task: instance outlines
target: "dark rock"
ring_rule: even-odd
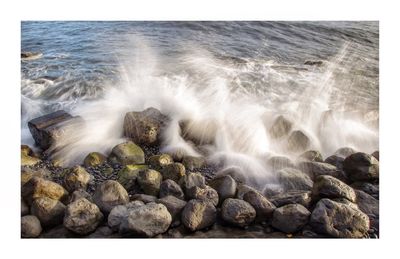
[[[321,66],[323,63],[323,61],[317,60],[306,60],[304,63],[304,65],[317,66]]]
[[[281,193],[282,193],[286,192],[282,186],[281,184],[275,183],[270,183],[266,184],[262,192],[263,195],[268,199],[272,197]]]
[[[74,233],[65,228],[63,225],[59,225],[45,232],[42,232],[41,236],[40,234],[40,238],[74,238],[79,237]]]
[[[292,128],[293,124],[293,123],[284,117],[285,116],[279,115],[274,121],[270,129],[269,130],[269,134],[270,134],[272,138],[280,138],[289,134]]]
[[[184,194],[180,186],[174,181],[170,179],[167,179],[162,182],[160,186],[159,197],[162,198],[171,195],[179,199],[184,199]]]
[[[150,195],[157,196],[159,195],[160,187],[162,180],[162,174],[157,171],[151,169],[147,169],[139,172],[139,174],[137,178],[137,181],[139,185],[144,192],[144,193]]]
[[[345,182],[347,182],[347,177],[343,171],[330,164],[326,163],[314,162],[302,162],[298,164],[299,171],[300,170],[308,175],[313,179],[321,175],[329,175],[341,180]]]
[[[201,167],[205,166],[206,162],[204,158],[202,157],[188,156],[184,156],[182,160],[182,163],[187,170],[192,171],[195,169],[201,168]]]
[[[352,202],[355,202],[356,196],[354,190],[349,186],[338,179],[328,175],[322,175],[317,177],[313,187],[313,197],[317,200],[323,198],[328,198],[332,199],[339,198],[345,198]]]
[[[81,189],[75,191],[70,195],[69,199],[69,203],[71,203],[79,199],[84,198],[91,202],[93,202],[92,196],[88,193],[85,191]]]
[[[300,204],[307,208],[310,206],[311,200],[311,192],[309,191],[289,191],[287,192],[281,193],[274,196],[270,198],[270,200],[275,206],[280,207],[281,207],[288,204]]]
[[[236,194],[237,184],[235,180],[229,175],[225,175],[227,176],[224,176],[212,179],[209,183],[209,185],[217,191],[219,198],[219,202],[222,203],[225,199],[230,198],[234,198]]]
[[[356,182],[350,185],[355,189],[360,190],[370,195],[376,199],[379,199],[379,185],[373,184],[366,182]]]
[[[29,206],[24,202],[25,201],[21,199],[21,216],[24,216],[29,214],[30,212]]]
[[[45,227],[55,226],[61,224],[62,224],[66,206],[59,201],[46,197],[41,197],[35,199],[32,204],[31,209],[31,213],[37,217],[40,221],[42,226]]]
[[[217,191],[209,186],[206,186],[203,188],[196,186],[195,186],[187,190],[187,198],[190,199],[202,200],[210,202],[215,206],[217,206],[219,201],[219,197]]]
[[[146,204],[151,202],[155,202],[157,199],[157,197],[151,195],[141,194],[135,194],[132,196],[132,200],[135,201],[141,201],[145,203]]]
[[[158,110],[151,107],[141,112],[128,112],[125,116],[123,130],[124,128],[124,136],[132,139],[135,143],[147,145],[154,145],[160,143],[161,137],[161,132],[168,122],[168,117],[164,115]]]
[[[245,194],[250,191],[254,191],[258,192],[259,191],[254,188],[248,185],[244,184],[239,184],[237,185],[237,189],[236,198],[239,199],[243,199],[244,194]]]
[[[323,162],[323,158],[321,153],[318,151],[313,150],[309,150],[301,154],[299,157],[300,160],[304,160],[314,162]]]
[[[345,158],[357,152],[352,148],[348,147],[342,147],[344,148],[340,148],[333,154],[344,158]]]
[[[36,216],[30,215],[26,215],[21,218],[21,236],[25,238],[32,238],[37,237],[41,234],[42,230],[42,228],[39,220]]]
[[[197,200],[193,199],[188,202],[184,208],[182,214],[182,222],[185,227],[192,231],[200,230],[208,227],[212,225],[216,222],[217,212],[215,206],[211,203],[207,201],[201,200]]]
[[[359,152],[353,154],[349,156],[344,160],[343,167],[347,175],[353,182],[358,181],[370,181],[379,178],[379,161],[369,154]]]
[[[297,232],[303,228],[307,223],[311,214],[308,209],[303,206],[299,204],[289,204],[276,209],[273,214],[272,226],[277,229],[286,233],[293,233]]]
[[[260,222],[268,220],[272,217],[273,212],[276,208],[274,204],[273,204],[266,198],[258,192],[252,191],[248,191],[250,192],[245,193],[243,197],[243,200],[247,202],[255,209],[256,213],[256,221]]]
[[[333,237],[344,238],[361,238],[366,234],[369,228],[369,220],[368,216],[358,209],[352,206],[326,199],[321,199],[316,205],[310,217],[310,225],[316,233],[325,234]]]
[[[158,203],[160,203],[166,206],[168,210],[172,217],[172,220],[180,219],[181,213],[186,204],[186,201],[184,201],[173,196],[167,196],[155,201]]]
[[[91,179],[91,175],[82,167],[80,166],[76,166],[68,170],[64,177],[64,185],[66,189],[70,192],[80,189],[86,190],[88,184]]]
[[[173,163],[174,162],[172,157],[168,154],[161,154],[159,155],[155,155],[151,156],[148,160],[148,163],[151,169],[157,170],[160,171],[166,166]]]
[[[181,178],[182,177],[186,175],[186,171],[184,165],[180,163],[173,163],[166,165],[161,171],[164,180],[165,179],[170,179],[174,181],[178,182]]]
[[[30,205],[34,199],[45,197],[51,198],[51,199],[64,201],[68,197],[68,192],[60,185],[54,182],[38,177],[32,177],[22,188],[22,196],[26,202]]]
[[[336,155],[332,155],[332,156],[327,157],[324,162],[330,164],[334,166],[338,169],[342,171],[343,170],[343,166],[344,158],[340,156]]]
[[[221,214],[223,220],[235,226],[244,227],[248,225],[254,221],[256,217],[256,212],[254,208],[247,202],[243,200],[228,198],[222,203],[222,207]]]
[[[288,143],[287,147],[290,151],[294,152],[298,152],[305,151],[310,145],[310,140],[302,131],[298,130],[292,132],[288,139]]]
[[[368,215],[369,218],[371,223],[371,227],[374,227],[375,229],[379,230],[379,200],[376,199],[370,195],[364,192],[359,190],[355,190],[356,196],[356,203],[361,211]]]
[[[269,165],[273,172],[275,172],[288,167],[295,167],[295,166],[291,160],[289,158],[281,156],[274,156],[269,159],[267,163]]]
[[[111,153],[108,159],[112,164],[116,164],[118,163],[123,165],[134,164],[144,164],[145,160],[144,153],[142,149],[134,143],[130,141],[119,144],[113,148]]]
[[[91,152],[85,157],[84,162],[83,161],[85,167],[92,167],[100,165],[106,162],[107,158],[106,156],[98,152]]]
[[[113,208],[108,216],[108,225],[112,230],[117,231],[119,230],[120,225],[124,219],[125,220],[128,217],[129,211],[137,207],[143,206],[145,204],[141,201],[133,201],[123,205],[118,205]]]
[[[205,188],[206,184],[205,183],[205,178],[199,173],[190,173],[187,175],[183,176],[179,182],[186,194],[187,191],[196,186],[201,188]]]
[[[377,159],[379,162],[379,151],[374,151],[371,155]]]
[[[86,235],[94,231],[103,219],[103,215],[98,207],[93,203],[84,198],[82,198],[70,203],[67,207],[63,223],[64,227],[71,231],[80,235]]]
[[[147,165],[125,165],[123,169],[119,171],[117,176],[117,180],[125,189],[130,190],[135,184],[140,171],[142,170],[146,170],[148,168]]]
[[[21,52],[21,59],[26,60],[35,59],[41,57],[43,54],[39,52]]]
[[[103,213],[108,214],[114,206],[125,204],[129,202],[129,197],[127,192],[122,185],[115,181],[111,180],[107,180],[97,187],[93,196],[93,201],[100,209]]]
[[[303,190],[307,191],[312,189],[313,183],[313,182],[310,177],[306,174],[300,171],[293,168],[286,168],[277,172],[277,176],[279,181],[283,187],[285,191],[296,190]]]
[[[245,183],[246,181],[245,174],[243,170],[239,167],[235,166],[230,166],[232,167],[228,167],[216,173],[215,178],[223,177],[224,176],[228,175],[232,177],[237,183]]]
[[[101,226],[103,227],[98,227],[95,232],[94,232],[87,237],[90,238],[111,238],[115,237],[119,238],[120,236],[114,234],[112,229],[107,226]]]

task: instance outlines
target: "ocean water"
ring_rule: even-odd
[[[283,155],[294,158],[299,154],[289,153],[281,142],[270,138],[268,131],[277,115],[284,115],[295,123],[295,128],[304,131],[312,141],[312,148],[320,150],[326,157],[341,147],[348,146],[364,152],[372,152],[378,148],[379,140],[377,123],[379,104],[379,22],[273,22],[249,21],[231,22],[123,22],[119,21],[95,22],[43,22],[23,21],[21,25],[21,51],[41,52],[41,58],[21,61],[21,113],[22,143],[34,144],[26,125],[28,121],[38,116],[61,109],[83,117],[87,122],[86,128],[79,130],[72,140],[66,140],[57,155],[63,158],[69,164],[81,162],[86,153],[93,151],[109,152],[113,145],[123,140],[122,135],[123,117],[127,111],[142,110],[151,106],[157,108],[172,118],[172,123],[164,134],[163,150],[183,149],[190,154],[197,155],[198,151],[179,136],[178,120],[187,119],[193,121],[199,134],[213,139],[215,144],[207,147],[209,160],[223,160],[226,165],[242,166],[251,175],[266,176],[265,158],[274,155]],[[322,61],[322,65],[306,65],[307,60]],[[329,110],[334,116],[327,121],[322,119]]]

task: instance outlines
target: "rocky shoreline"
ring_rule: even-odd
[[[238,167],[224,168],[220,165],[210,164],[205,157],[192,157],[183,152],[159,153],[161,133],[168,121],[168,117],[152,107],[141,112],[130,112],[125,115],[124,134],[126,141],[115,146],[108,155],[93,151],[83,159],[82,164],[66,168],[59,165],[59,161],[52,158],[52,147],[73,128],[85,122],[79,117],[74,117],[63,111],[59,111],[31,120],[28,125],[40,151],[36,153],[28,146],[21,144],[21,237],[26,238],[115,238],[130,237],[186,238],[379,238],[379,151],[369,154],[343,147],[325,159],[317,150],[308,150],[311,142],[302,131],[293,131],[290,122],[282,116],[278,116],[269,133],[276,138],[288,137],[288,147],[300,154],[296,162],[284,157],[270,157],[266,163],[275,173],[281,185],[278,189],[267,186],[261,190],[249,186],[243,173]],[[210,144],[210,139],[200,139],[190,131],[190,122],[181,122],[182,135],[200,148],[203,143]]]

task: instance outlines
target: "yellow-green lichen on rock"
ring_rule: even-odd
[[[133,142],[132,141],[128,141],[117,145],[113,148],[111,153],[108,159],[110,163],[114,164],[118,164],[118,163],[123,165],[134,164],[143,164],[145,163],[145,159],[143,150],[137,145]]]
[[[143,170],[148,169],[148,166],[146,165],[127,165],[120,171],[119,171],[117,180],[125,189],[129,189],[133,186],[140,171]]]
[[[106,160],[107,159],[106,156],[98,152],[91,152],[85,157],[84,162],[84,166],[89,167],[91,167],[103,164]]]

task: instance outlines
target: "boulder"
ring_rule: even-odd
[[[87,186],[91,180],[91,176],[83,167],[79,166],[74,166],[74,167],[68,170],[64,177],[64,185],[66,189],[70,192],[80,189],[86,190]]]
[[[334,166],[338,169],[342,171],[343,171],[343,166],[344,158],[340,156],[336,155],[331,155],[325,159],[324,163],[326,163],[330,164]]]
[[[134,143],[130,141],[129,141],[117,145],[113,148],[110,155],[108,159],[111,164],[119,164],[117,163],[124,165],[124,166],[130,164],[144,164],[145,160],[144,153],[142,149],[137,145]]]
[[[271,197],[270,200],[276,207],[281,207],[285,205],[292,204],[298,204],[302,205],[307,208],[309,207],[312,199],[311,198],[311,194],[313,194],[309,191],[289,191],[287,192],[281,193]]]
[[[84,198],[81,198],[71,203],[67,206],[63,222],[64,227],[73,232],[80,235],[86,235],[94,231],[103,219],[103,215],[97,205],[91,202]]]
[[[130,190],[135,184],[140,171],[148,169],[147,165],[125,165],[122,170],[119,171],[117,176],[117,180],[125,189]]]
[[[35,142],[41,149],[46,150],[64,136],[68,135],[69,132],[82,126],[83,120],[79,117],[74,117],[62,110],[60,110],[55,112],[36,118],[28,122],[28,126],[33,138]]]
[[[344,238],[361,238],[366,234],[369,228],[369,219],[367,215],[355,207],[346,204],[333,201],[325,198],[320,200],[316,205],[311,215],[309,223],[315,232],[333,237]]]
[[[198,169],[206,165],[206,160],[202,157],[188,156],[184,156],[182,160],[182,163],[187,170],[192,171],[196,169]]]
[[[343,198],[347,199],[352,202],[355,202],[356,196],[354,190],[349,186],[338,179],[328,175],[322,175],[317,177],[313,187],[313,191],[312,191],[314,199],[317,200],[324,198],[328,198],[332,199],[339,198]]]
[[[217,191],[209,186],[206,185],[204,188],[199,187],[195,186],[187,190],[187,199],[191,199],[202,200],[210,202],[215,206],[217,206],[219,202],[219,197]]]
[[[236,198],[239,199],[243,199],[244,194],[248,192],[249,191],[256,191],[256,192],[258,191],[254,188],[248,185],[244,184],[239,184],[237,185],[237,189]]]
[[[375,160],[376,158],[379,162],[379,151],[375,151],[371,154],[374,158],[375,156]]]
[[[313,183],[313,182],[310,177],[306,174],[296,169],[292,168],[286,168],[277,172],[277,177],[278,179],[285,191],[296,190],[303,190],[307,191],[312,189]]]
[[[98,152],[91,152],[85,157],[84,162],[83,161],[85,167],[92,167],[100,165],[106,162],[107,158],[106,156]]]
[[[26,202],[30,205],[34,199],[45,197],[51,198],[51,199],[64,201],[68,197],[68,192],[60,185],[54,182],[35,176],[30,179],[21,189],[22,196]]]
[[[151,202],[155,202],[157,199],[157,197],[151,195],[141,194],[136,194],[132,195],[132,200],[135,201],[141,201],[146,204]]]
[[[357,152],[352,148],[348,147],[342,147],[344,148],[340,148],[333,154],[339,156],[341,156],[339,157],[345,158]]]
[[[129,211],[137,207],[143,206],[145,204],[141,201],[133,201],[123,205],[118,205],[113,208],[108,216],[108,226],[114,231],[118,231],[121,223],[124,220],[128,217]]]
[[[121,222],[120,229],[120,233],[127,235],[137,236],[142,237],[153,237],[159,234],[163,233],[167,231],[172,221],[172,218],[166,207],[163,204],[149,203],[142,206],[136,207],[129,211],[128,216]]]
[[[293,233],[297,232],[303,228],[308,222],[311,213],[308,209],[303,206],[299,204],[290,204],[277,208],[273,213],[272,226],[277,229],[283,232],[288,233]]]
[[[212,179],[209,183],[209,185],[217,191],[220,203],[222,203],[225,199],[230,198],[234,198],[236,194],[237,187],[237,183],[236,182],[230,175],[225,175],[227,176],[224,176]]]
[[[157,170],[160,171],[166,166],[173,163],[174,161],[170,155],[168,154],[161,154],[159,155],[155,155],[151,156],[148,160],[148,163],[151,169]]]
[[[205,178],[199,173],[189,173],[181,178],[179,182],[179,183],[184,191],[185,191],[185,194],[191,188],[196,186],[201,188],[205,188],[206,184],[205,183]]]
[[[278,183],[267,183],[264,187],[261,193],[268,199],[278,194],[286,192],[282,185]]]
[[[163,129],[168,123],[168,117],[164,115],[158,110],[151,107],[141,112],[129,112],[125,115],[123,128],[125,137],[130,138],[136,143],[140,144],[149,145],[155,145],[160,143],[161,137],[161,133]]]
[[[345,173],[341,170],[332,165],[327,163],[315,162],[300,162],[298,165],[298,169],[305,173],[309,175],[311,179],[315,179],[317,177],[321,175],[329,175],[341,180],[345,182],[347,182],[347,177]]]
[[[36,216],[30,215],[26,215],[21,218],[21,237],[28,238],[32,238],[37,237],[41,234],[42,230],[42,228],[39,220]]]
[[[255,209],[256,213],[256,219],[254,219],[258,222],[262,222],[270,219],[276,207],[266,198],[258,192],[252,191],[248,191],[250,192],[245,193],[243,197],[243,200],[247,202]]]
[[[93,202],[92,196],[87,192],[84,190],[80,189],[75,191],[70,195],[69,199],[69,203],[71,203],[82,198],[84,198],[91,202]]]
[[[47,227],[54,226],[62,224],[66,206],[62,203],[60,201],[56,200],[46,197],[41,197],[35,199],[32,204],[31,209],[31,213],[35,216],[40,220],[42,226]]]
[[[355,189],[360,190],[370,195],[376,199],[379,199],[379,185],[377,184],[373,184],[366,182],[354,182],[354,183],[350,185]]]
[[[369,181],[374,180],[379,178],[379,161],[374,157],[365,153],[359,152],[351,155],[347,157],[344,161],[343,166],[344,170],[348,176],[353,182],[358,181]]]
[[[107,180],[100,184],[96,189],[93,195],[93,199],[94,203],[98,206],[103,213],[108,214],[112,208],[118,205],[125,204],[129,202],[129,197],[127,192],[122,185],[115,181],[111,180]]]
[[[139,172],[139,174],[137,178],[137,181],[139,185],[144,192],[144,193],[149,195],[158,196],[159,194],[160,187],[162,180],[162,174],[157,171],[151,169],[147,169]]]
[[[165,205],[172,217],[172,220],[180,219],[181,213],[187,202],[177,198],[173,196],[167,196],[157,200],[156,203],[160,203],[164,205]]]
[[[287,141],[287,147],[290,151],[294,152],[298,152],[305,151],[310,145],[310,141],[308,137],[302,131],[298,130],[292,132]]]
[[[184,194],[180,186],[174,181],[170,179],[167,179],[162,182],[160,186],[159,197],[162,198],[171,195],[179,199],[185,200],[184,199]]]
[[[295,166],[292,161],[288,158],[283,156],[274,156],[270,158],[269,158],[267,162],[267,163],[272,170],[272,172],[275,172],[288,167],[295,167]]]
[[[237,183],[245,183],[246,181],[245,174],[243,170],[240,167],[236,166],[232,166],[230,167],[224,168],[224,169],[217,172],[215,176],[215,178],[223,177],[224,176],[228,175],[232,177]]]
[[[24,216],[29,214],[30,213],[30,209],[28,205],[27,205],[23,199],[21,199],[21,216]]]
[[[30,181],[32,177],[37,177],[49,180],[51,180],[51,173],[48,169],[42,168],[37,168],[39,169],[33,168],[24,167],[21,171],[21,187],[25,184]]]
[[[21,166],[33,166],[38,164],[42,161],[39,158],[31,156],[21,152]]]
[[[367,214],[370,220],[371,226],[378,230],[379,230],[379,200],[376,199],[370,195],[364,192],[359,190],[355,190],[356,196],[356,203],[359,209],[366,214]]]
[[[170,179],[174,181],[178,182],[181,178],[182,177],[186,175],[186,171],[184,165],[180,163],[172,163],[167,165],[162,168],[161,172],[164,180],[165,179]]]
[[[217,215],[217,211],[214,205],[208,201],[202,200],[197,200],[193,199],[188,202],[184,208],[182,212],[182,216],[181,218],[183,225],[191,231],[195,231],[203,229],[212,226],[216,221]]]
[[[310,150],[303,153],[299,156],[299,160],[302,160],[314,162],[323,162],[323,158],[321,153],[318,151],[314,150]]]
[[[280,138],[289,134],[292,129],[293,125],[293,123],[280,114],[274,121],[272,125],[269,130],[269,133],[272,138]]]
[[[254,208],[247,202],[243,200],[228,198],[222,204],[221,215],[223,220],[235,226],[244,227],[248,225],[254,221],[256,217],[256,212]]]

